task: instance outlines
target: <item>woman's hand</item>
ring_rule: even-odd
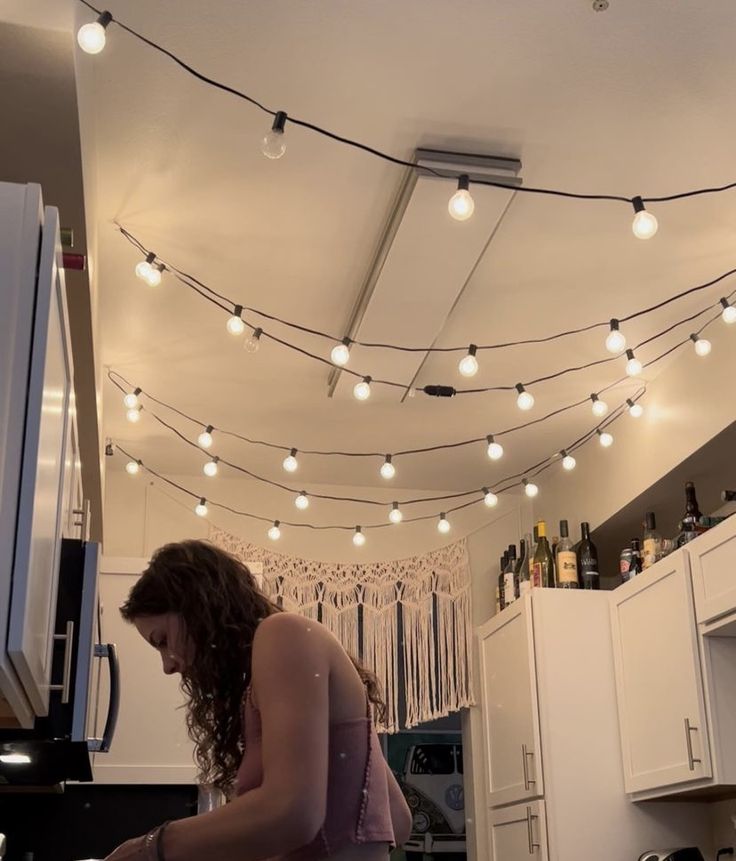
[[[144,861],[147,857],[144,843],[145,837],[139,837],[127,841],[119,846],[109,855],[103,861],[135,861]]]

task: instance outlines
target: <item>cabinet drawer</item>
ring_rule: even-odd
[[[496,861],[528,861],[534,859],[545,861],[549,858],[545,809],[544,802],[540,800],[491,811],[489,817],[489,841],[491,848],[491,857]]]
[[[691,565],[697,622],[707,623],[736,611],[736,517],[733,517],[704,534],[686,548],[691,561]]]

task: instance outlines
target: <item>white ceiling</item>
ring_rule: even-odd
[[[79,73],[94,92],[93,103],[83,105],[82,132],[95,138],[102,359],[139,385],[216,425],[293,446],[388,451],[483,435],[521,420],[511,393],[362,403],[327,397],[328,369],[267,342],[252,356],[224,331],[225,316],[167,278],[158,290],[146,289],[132,274],[139,256],[111,226],[117,219],[163,257],[234,299],[318,328],[343,333],[401,184],[402,170],[289,125],[287,154],[277,163],[263,158],[258,147],[269,120],[249,105],[206,87],[114,27],[102,55],[78,57]],[[206,73],[254,95],[265,103],[409,159],[417,146],[521,158],[524,185],[654,196],[736,179],[733,157],[736,5],[730,0],[693,4],[656,0],[612,0],[608,13],[593,13],[589,0],[510,3],[499,0],[373,0],[369,3],[272,0],[267,3],[116,0],[110,10]],[[654,207],[661,231],[648,243],[632,237],[630,209],[618,204],[576,202],[517,194],[497,234],[441,333],[438,345],[533,337],[635,310],[735,266],[736,192]],[[480,447],[396,461],[398,486],[420,488],[468,488],[497,480],[562,447],[594,424],[589,408],[582,408],[503,440],[509,457],[492,466]],[[510,383],[606,355],[600,333],[544,346],[485,353],[475,385]],[[161,471],[200,474],[201,458],[146,418],[136,427],[127,424],[117,390],[105,388],[105,432]],[[623,361],[536,387],[535,417],[593,392],[621,375]],[[376,462],[304,460],[299,481],[380,486]],[[640,340],[722,294],[716,289],[625,328],[632,341]],[[280,454],[229,444],[217,452],[271,477],[283,478]],[[455,355],[427,361],[417,383],[460,384]],[[688,333],[687,327],[641,352],[645,361]],[[627,386],[607,399],[613,407],[634,388]],[[319,341],[300,338],[300,345],[330,353]],[[405,316],[403,341],[412,343],[412,318]],[[78,3],[77,21],[90,18]],[[447,216],[447,230],[463,229]]]

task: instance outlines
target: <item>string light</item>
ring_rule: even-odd
[[[632,225],[632,229],[635,236],[640,239],[648,239],[652,237],[656,234],[658,227],[658,223],[656,217],[651,213],[646,210],[641,196],[637,196],[632,199],[632,203],[635,213]]]
[[[138,461],[132,460],[127,462],[126,467],[126,472],[131,475],[138,475],[140,468],[140,462]]]
[[[460,374],[465,377],[468,378],[475,376],[478,372],[479,366],[476,356],[477,351],[477,347],[475,344],[471,344],[468,349],[468,354],[460,360],[458,367]]]
[[[388,516],[391,523],[395,524],[399,524],[403,519],[403,515],[399,507],[399,502],[393,502],[392,507],[390,511]]]
[[[488,445],[487,450],[487,454],[490,459],[495,461],[500,459],[503,457],[504,451],[503,447],[500,443],[496,442],[493,435],[487,435],[487,441]]]
[[[214,429],[212,425],[207,425],[203,431],[198,435],[198,444],[201,448],[208,449],[212,446],[213,442],[212,433]]]
[[[277,111],[274,117],[271,129],[263,138],[261,142],[261,152],[268,158],[272,160],[280,159],[285,153],[287,147],[284,134],[287,115],[284,111]]]
[[[282,465],[284,470],[290,473],[295,472],[298,468],[298,462],[296,457],[297,453],[297,448],[292,448],[289,455],[285,458]]]
[[[387,480],[393,479],[396,473],[395,467],[392,462],[392,455],[386,455],[385,460],[380,469],[380,473],[381,477]]]
[[[353,389],[353,393],[355,398],[360,401],[365,401],[370,397],[371,393],[370,384],[372,380],[371,376],[363,377],[362,381],[356,384]]]
[[[139,405],[138,407],[127,410],[126,417],[129,422],[134,424],[139,422],[141,417],[141,409],[142,409]]]
[[[247,353],[254,354],[259,350],[260,344],[260,339],[263,332],[262,328],[257,328],[244,340],[244,348]]]
[[[526,411],[530,410],[534,406],[535,400],[532,394],[526,390],[524,386],[520,383],[518,383],[514,386],[518,393],[517,401],[517,405],[521,410]]]
[[[626,372],[628,376],[633,377],[639,376],[643,370],[641,362],[635,357],[633,350],[627,348],[626,353],[627,362],[626,367]]]
[[[123,398],[123,403],[126,409],[132,410],[139,406],[139,396],[142,392],[142,388],[137,387],[133,391],[126,394]]]
[[[356,526],[355,529],[352,540],[354,545],[358,547],[361,547],[365,545],[366,539],[365,535],[362,531],[361,526]]]
[[[203,470],[204,474],[208,477],[215,477],[218,472],[218,465],[219,457],[213,457],[211,461],[206,462],[203,466]]]
[[[309,499],[305,491],[302,490],[295,498],[295,504],[296,508],[302,511],[306,510],[309,506]]]
[[[595,417],[604,417],[608,412],[608,404],[599,398],[597,394],[593,393],[590,397],[592,402],[592,411]]]
[[[525,478],[521,480],[527,497],[532,498],[536,497],[539,493],[539,489],[537,485],[529,480]]]
[[[450,532],[451,526],[444,512],[440,514],[437,526],[438,531],[442,534],[446,534]]]
[[[203,496],[195,507],[195,512],[199,517],[203,517],[207,516],[208,512],[208,508],[206,504],[206,500]]]
[[[243,309],[243,305],[236,305],[234,308],[233,314],[228,320],[226,326],[227,330],[231,335],[236,336],[242,335],[245,330],[245,324],[241,317]]]
[[[281,535],[280,522],[279,520],[275,520],[272,526],[268,530],[267,534],[269,539],[272,541],[276,541],[280,539]]]
[[[350,357],[350,352],[349,348],[350,342],[349,338],[345,337],[342,342],[334,347],[331,352],[331,359],[334,364],[340,367],[344,367],[348,364]]]
[[[98,17],[95,22],[91,22],[81,26],[77,34],[77,40],[80,47],[83,51],[89,54],[98,54],[104,49],[106,42],[106,29],[112,20],[112,14],[108,11],[104,11]]]
[[[690,335],[690,339],[693,341],[695,353],[700,357],[706,357],[711,353],[712,345],[710,341],[701,337],[694,333]]]
[[[722,314],[722,318],[725,323],[730,324],[736,323],[736,307],[730,304],[725,298],[721,298],[720,303],[723,308]]]
[[[452,196],[449,201],[448,206],[449,213],[453,219],[460,221],[464,221],[470,218],[474,211],[474,201],[469,191],[469,175],[463,174],[458,177],[458,183],[457,190]]]
[[[619,321],[613,318],[610,322],[610,331],[606,339],[605,346],[610,353],[618,355],[625,349],[627,341],[625,335],[619,330]]]
[[[499,501],[498,496],[494,493],[488,488],[484,487],[482,490],[484,503],[488,508],[493,508],[497,506]]]
[[[135,268],[135,273],[138,278],[153,288],[160,285],[162,278],[163,264],[156,263],[156,256],[154,252],[149,252],[144,260],[139,262]]]
[[[644,407],[640,403],[636,402],[629,398],[627,398],[626,401],[627,406],[629,415],[634,418],[639,418],[643,415]]]
[[[599,438],[600,445],[605,448],[610,447],[613,443],[613,436],[609,432],[598,429],[597,428],[596,432]]]
[[[560,454],[562,458],[562,467],[567,471],[571,471],[575,469],[577,463],[576,459],[565,450],[562,450]]]

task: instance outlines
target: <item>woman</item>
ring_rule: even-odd
[[[201,781],[215,783],[230,799],[228,804],[209,813],[167,824],[121,845],[105,861],[173,861],[287,859],[291,861],[385,861],[391,845],[401,845],[409,836],[412,815],[383,756],[370,712],[384,713],[375,678],[357,665],[322,625],[282,611],[261,594],[247,568],[232,556],[206,542],[191,540],[159,548],[120,612],[161,655],[164,674],[180,673],[188,700],[187,725],[195,746]]]

